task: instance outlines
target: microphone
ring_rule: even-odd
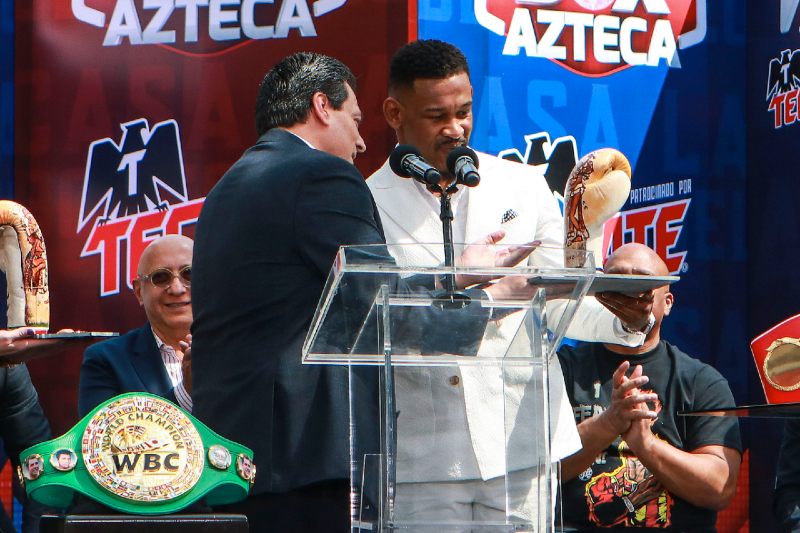
[[[479,164],[478,157],[475,151],[466,146],[459,146],[452,150],[448,156],[447,161],[447,165],[448,171],[456,177],[456,182],[464,185],[468,187],[473,187],[478,185],[480,181],[480,176],[477,170]]]
[[[426,185],[437,185],[441,180],[441,174],[437,169],[429,164],[422,158],[418,149],[410,145],[398,145],[392,152],[389,159],[390,166],[394,173],[403,177],[411,177],[420,182]]]

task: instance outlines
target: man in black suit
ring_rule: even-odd
[[[335,59],[318,54],[298,53],[283,60],[265,75],[258,94],[256,119],[259,141],[244,153],[207,195],[196,229],[194,258],[193,397],[196,416],[222,435],[252,448],[258,470],[252,494],[248,500],[225,510],[247,513],[252,531],[349,531],[348,501],[349,479],[347,368],[301,365],[301,346],[338,247],[344,243],[383,243],[381,227],[365,182],[352,162],[366,147],[357,129],[362,117],[354,94],[355,78],[346,66]]]
[[[301,364],[301,347],[338,248],[346,244],[381,244],[385,242],[379,216],[365,181],[352,162],[366,148],[358,130],[361,114],[355,95],[355,77],[345,65],[333,58],[313,53],[296,53],[282,60],[266,74],[259,91],[256,114],[259,139],[226,173],[207,196],[196,228],[194,260],[193,388],[194,414],[218,433],[252,448],[258,471],[250,499],[224,510],[247,513],[252,531],[351,531],[348,512],[350,467],[348,393],[364,394],[367,418],[369,406],[377,407],[375,370]],[[529,299],[534,290],[522,279],[506,278],[486,290],[498,299],[514,292]],[[517,255],[512,260],[496,258],[496,264],[514,264],[523,258]],[[488,237],[486,242],[502,239],[502,232]]]
[[[191,411],[191,368],[188,355],[183,355],[192,320],[191,295],[191,268],[193,240],[181,235],[166,235],[151,242],[142,254],[137,268],[138,276],[133,282],[135,295],[147,317],[145,325],[119,337],[90,346],[85,351],[80,373],[79,396],[79,413],[82,417],[103,402],[117,395],[128,392],[149,392],[161,396]]]

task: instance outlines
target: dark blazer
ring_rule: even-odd
[[[321,480],[349,478],[348,385],[373,399],[376,389],[374,370],[351,376],[344,367],[301,364],[301,347],[337,250],[341,244],[373,244],[385,242],[376,207],[362,176],[351,163],[307,146],[301,139],[281,129],[273,129],[261,137],[226,173],[207,196],[196,228],[193,264],[193,413],[217,432],[253,449],[258,470],[254,492],[282,492]]]
[[[103,402],[117,395],[129,392],[147,392],[155,394],[177,403],[173,387],[169,378],[149,323],[142,327],[132,330],[122,336],[92,345],[86,349],[81,367],[78,404],[80,418]]]

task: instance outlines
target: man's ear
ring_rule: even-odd
[[[395,97],[388,96],[383,103],[383,110],[384,116],[388,124],[393,130],[399,130],[402,123],[402,114],[403,112],[402,105]]]
[[[331,120],[330,112],[332,108],[328,97],[322,92],[317,92],[312,96],[311,103],[311,113],[315,119],[326,125],[330,124]]]
[[[668,291],[665,295],[665,301],[664,314],[665,316],[670,314],[671,309],[674,303],[674,297],[672,293]]]
[[[133,282],[133,287],[134,293],[141,307],[142,305],[143,307],[143,300],[141,292],[142,290],[142,285],[141,287],[142,282],[138,279],[134,279]]]

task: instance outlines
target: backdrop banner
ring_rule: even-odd
[[[36,215],[47,243],[50,266],[52,327],[123,331],[141,325],[145,318],[131,290],[139,256],[148,243],[163,233],[181,233],[191,236],[206,193],[257,137],[253,115],[259,82],[269,67],[290,53],[303,50],[321,52],[342,59],[357,75],[359,104],[369,119],[361,129],[370,149],[357,162],[365,174],[380,166],[395,140],[379,113],[386,89],[388,56],[408,39],[408,11],[405,1],[379,2],[368,0],[293,0],[187,3],[184,8],[167,1],[158,9],[138,0],[54,1],[36,0],[16,4],[15,50],[15,199]],[[76,395],[81,352],[65,356],[59,373],[51,373],[52,363],[31,365],[55,433],[66,431],[77,420]]]

